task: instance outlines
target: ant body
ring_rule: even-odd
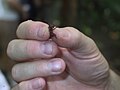
[[[48,30],[49,28],[50,35],[49,39],[53,37],[57,37],[56,36],[53,32],[53,29],[54,31],[57,27],[53,25],[49,25]]]

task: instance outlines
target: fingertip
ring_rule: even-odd
[[[60,59],[62,68],[61,69],[61,73],[65,71],[66,65],[66,64],[64,60],[59,58]]]
[[[79,42],[77,41],[80,41],[81,35],[81,33],[76,29],[72,27],[67,27],[63,28],[57,28],[52,32],[57,36],[53,37],[53,40],[59,45],[65,48],[75,48],[76,46]]]
[[[57,28],[52,32],[56,35],[56,39],[58,39],[62,41],[63,39],[64,41],[70,38],[70,34],[68,29],[64,28]]]
[[[50,61],[48,64],[48,68],[50,69],[51,73],[51,75],[56,75],[60,74],[65,70],[66,66],[65,62],[63,62],[65,61],[59,58],[56,58],[51,60]]]

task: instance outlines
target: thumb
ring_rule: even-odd
[[[99,85],[104,86],[103,84],[107,83],[106,82],[107,77],[108,79],[108,71],[109,67],[108,64],[105,59],[100,52],[93,40],[86,36],[82,33],[77,30],[77,29],[70,27],[67,27],[63,28],[57,28],[52,32],[56,35],[53,39],[59,46],[63,48],[62,51],[63,55],[63,59],[66,60],[66,63],[72,76],[73,76],[86,84],[90,85],[94,85],[98,86]],[[103,83],[104,81],[105,83]]]
[[[78,53],[83,53],[85,54],[88,53],[86,54],[91,53],[95,51],[99,49],[96,47],[96,45],[93,40],[86,36],[82,33],[76,29],[72,27],[67,27],[63,28],[57,28],[52,32],[57,36],[52,39],[60,46],[64,48],[67,48]]]

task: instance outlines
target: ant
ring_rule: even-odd
[[[57,37],[56,36],[53,32],[53,29],[54,31],[57,27],[53,25],[49,25],[48,30],[49,28],[50,35],[49,39],[53,37]]]

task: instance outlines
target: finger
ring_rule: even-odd
[[[26,80],[37,77],[45,77],[55,75],[57,75],[61,73],[65,70],[65,63],[62,59],[58,58],[54,58],[56,59],[46,60],[41,60],[32,62],[28,62],[15,65],[12,70],[12,75],[14,79],[15,80],[19,82],[20,81]]]
[[[24,81],[18,84],[14,87],[10,90],[43,90],[45,86],[45,80],[42,78],[35,78],[35,79]]]
[[[37,58],[49,58],[53,57],[57,54],[58,50],[57,45],[52,41],[45,41],[39,42],[41,41],[26,40],[14,40],[10,42],[8,46],[7,53],[10,58],[18,61],[30,59]]]
[[[53,32],[56,36],[57,37],[53,37],[53,40],[60,46],[64,48],[67,48],[71,50],[71,52],[74,52],[81,53],[81,55],[84,54],[92,53],[98,50],[96,47],[96,46],[93,40],[86,36],[82,33],[76,29],[71,27],[66,27],[64,28],[56,28]],[[79,56],[78,54],[77,56]]]
[[[42,22],[36,22],[29,20],[27,21],[26,21],[20,24],[18,28],[16,33],[17,33],[18,38],[27,39],[32,39],[43,40],[47,40],[49,38],[49,34],[48,25]]]

